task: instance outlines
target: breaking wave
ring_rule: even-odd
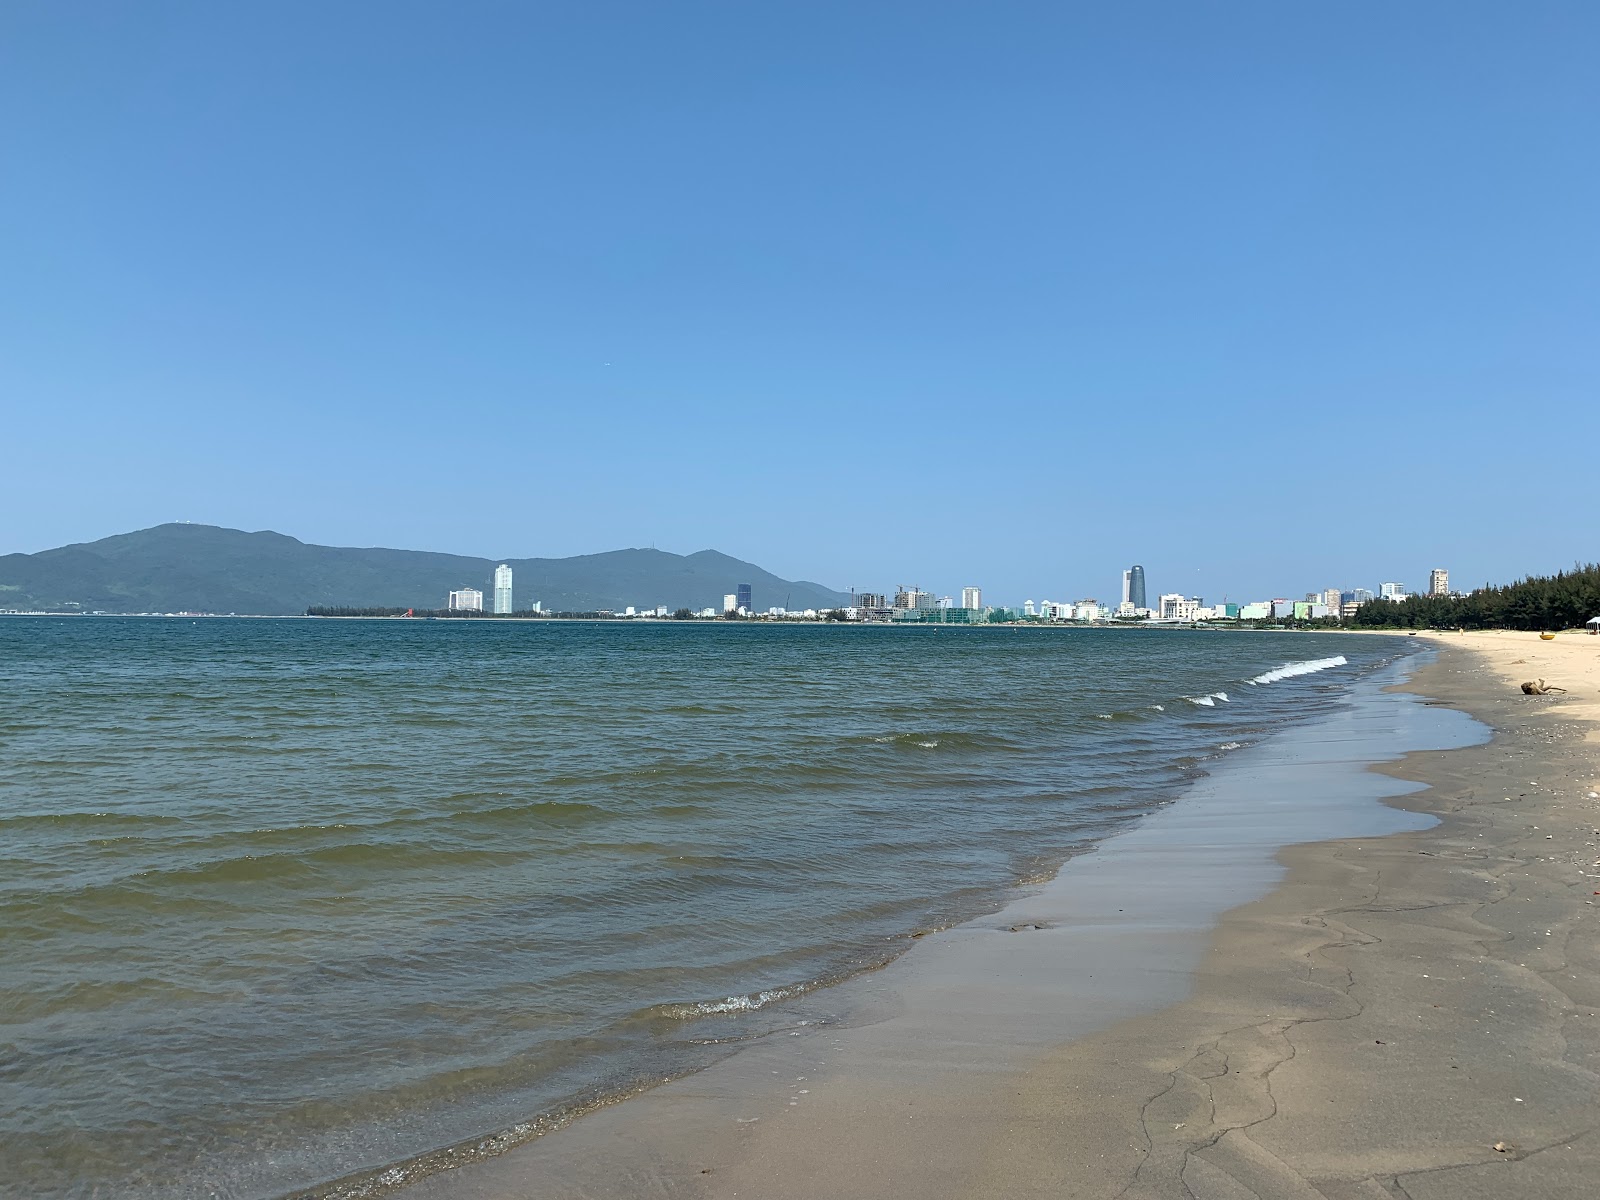
[[[1347,659],[1341,655],[1329,658],[1289,663],[1255,677],[1247,682],[1261,685],[1273,683],[1285,679],[1318,672],[1332,668],[1347,665]]]

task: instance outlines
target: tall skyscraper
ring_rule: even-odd
[[[975,610],[982,608],[981,595],[981,589],[977,587],[964,587],[962,591],[961,608]]]
[[[722,610],[724,613],[736,610],[738,606],[738,598],[736,594],[725,594],[723,598]]]
[[[1131,603],[1135,609],[1147,608],[1146,597],[1145,572],[1142,565],[1135,565],[1123,573],[1123,603]]]
[[[752,588],[750,584],[738,584],[736,590],[737,607],[752,612]]]
[[[1449,596],[1449,577],[1447,569],[1435,568],[1430,573],[1429,594],[1433,596]]]
[[[508,564],[502,563],[496,567],[494,574],[493,589],[493,613],[498,614],[509,614],[513,612],[512,584],[513,573]]]

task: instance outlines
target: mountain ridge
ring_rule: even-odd
[[[709,548],[686,556],[649,548],[629,548],[561,558],[492,558],[382,547],[334,547],[305,542],[273,530],[244,531],[209,525],[170,523],[27,554],[0,555],[0,609],[123,613],[191,611],[279,615],[302,612],[311,606],[443,608],[448,590],[477,587],[491,600],[493,568],[503,561],[513,568],[515,608],[522,611],[538,600],[547,611],[623,610],[628,606],[715,607],[742,582],[753,585],[755,607],[826,608],[848,603],[848,596],[812,581],[783,579],[755,565]]]

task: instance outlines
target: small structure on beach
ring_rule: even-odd
[[[1586,621],[1586,626],[1591,633],[1600,634],[1600,614]]]

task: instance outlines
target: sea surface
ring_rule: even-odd
[[[595,1103],[697,1067],[782,1024],[785,1001],[889,960],[918,934],[995,906],[1122,826],[1173,800],[1222,756],[1340,705],[1352,684],[1414,648],[1402,639],[1319,634],[1096,629],[878,628],[730,624],[0,617],[0,1194],[28,1197],[249,1197],[371,1193],[384,1168],[445,1145],[525,1137]]]

